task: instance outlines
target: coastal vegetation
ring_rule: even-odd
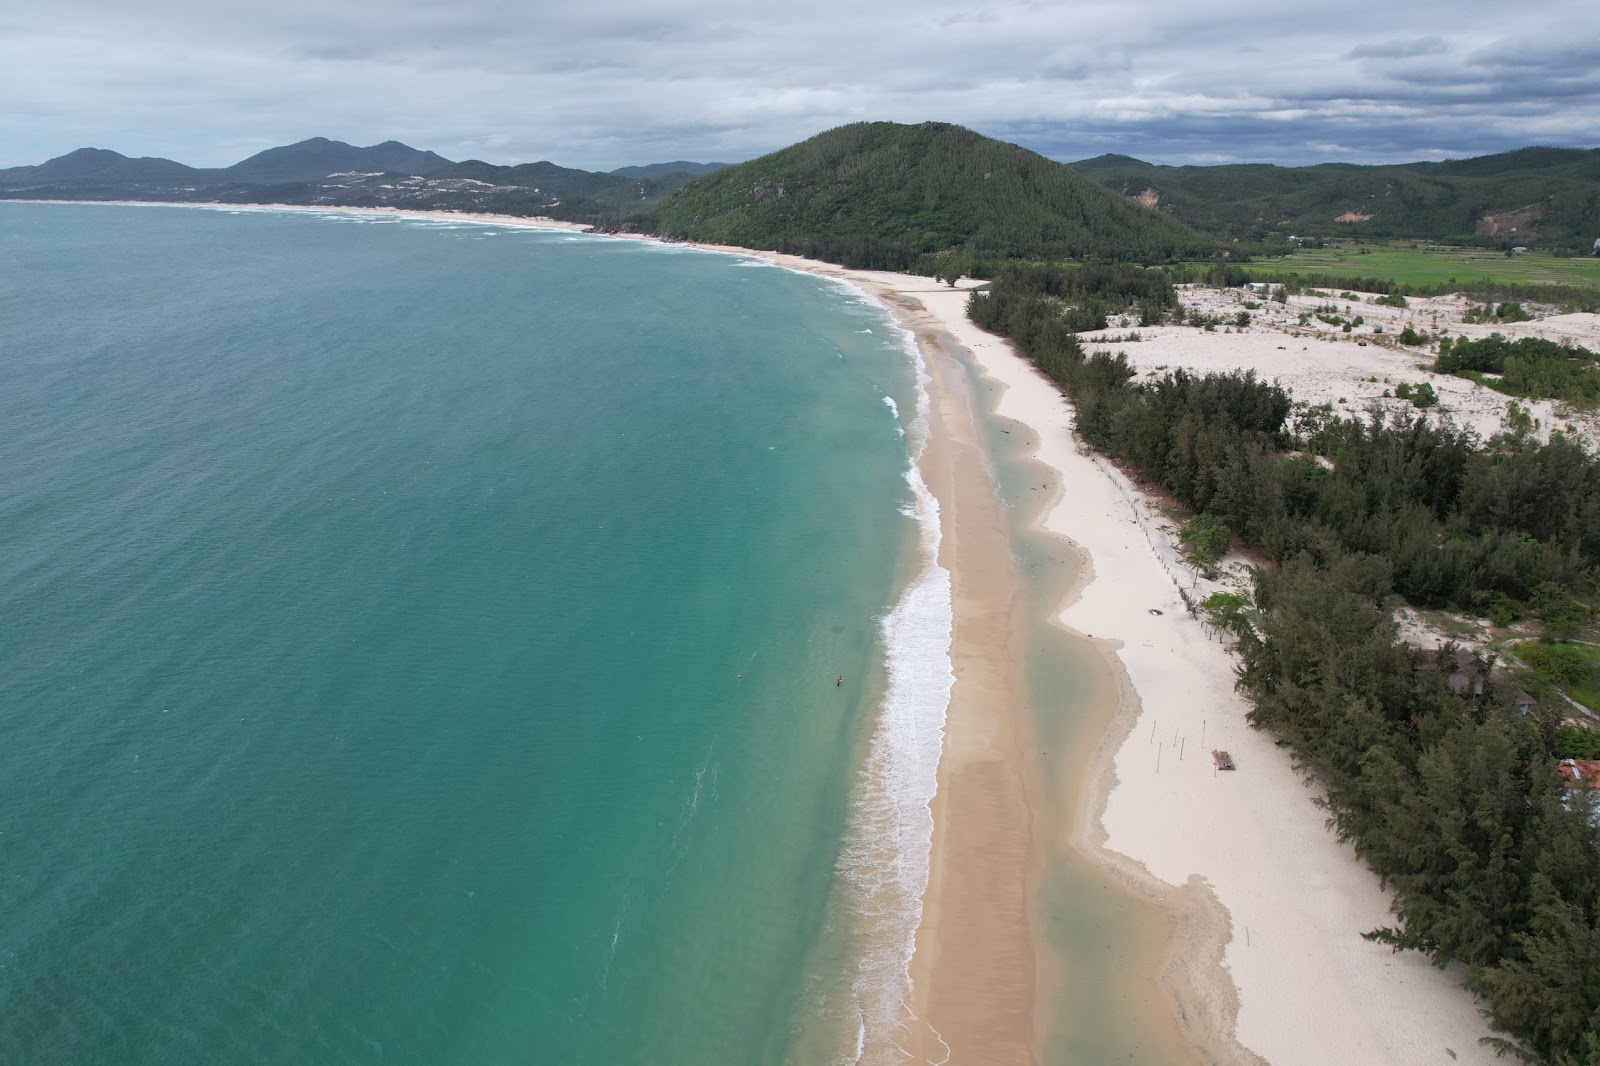
[[[1008,272],[971,298],[969,314],[977,325],[1009,337],[1073,401],[1083,441],[1171,494],[1207,527],[1214,521],[1266,563],[1256,572],[1253,608],[1212,598],[1196,609],[1237,636],[1241,688],[1252,704],[1251,721],[1277,736],[1321,785],[1332,824],[1394,892],[1394,925],[1370,931],[1371,938],[1426,953],[1436,964],[1460,963],[1509,1049],[1561,1065],[1600,1062],[1600,850],[1588,795],[1568,792],[1554,767],[1563,714],[1537,703],[1528,713],[1491,660],[1422,653],[1399,640],[1395,605],[1527,613],[1544,618],[1552,641],[1570,636],[1600,567],[1600,464],[1579,441],[1558,433],[1546,442],[1515,432],[1487,441],[1419,416],[1351,418],[1293,404],[1285,391],[1246,372],[1197,376],[1178,371],[1139,381],[1123,356],[1084,353],[1067,312],[1073,299],[1123,303],[1123,313],[1164,302],[1158,291],[1125,292],[1147,270],[1069,279],[1037,270]]]
[[[1528,398],[1552,398],[1576,408],[1592,409],[1600,404],[1600,355],[1586,348],[1562,344],[1533,336],[1510,340],[1497,333],[1477,340],[1441,338],[1435,368],[1438,372],[1465,377],[1509,395]]]

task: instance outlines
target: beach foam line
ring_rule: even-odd
[[[931,803],[936,793],[947,711],[955,678],[950,653],[954,621],[951,573],[938,563],[941,535],[939,504],[922,477],[920,462],[928,434],[931,377],[911,333],[894,327],[916,373],[916,413],[907,436],[909,461],[904,477],[912,492],[912,515],[917,522],[921,568],[881,623],[887,684],[866,767],[858,781],[844,866],[852,893],[860,950],[853,990],[861,1021],[853,1063],[901,1055],[897,1039],[909,1015],[912,986],[910,968],[929,875],[934,830]],[[852,295],[889,312],[870,295],[848,285]]]

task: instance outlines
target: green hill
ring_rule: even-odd
[[[982,260],[1096,257],[1155,261],[1214,253],[1219,242],[1107,191],[1068,167],[1022,148],[942,122],[911,125],[880,122],[841,126],[774,153],[697,178],[630,222],[630,228],[674,237],[794,252],[855,266],[897,269],[936,269],[940,259],[966,264]]]
[[[152,157],[130,158],[114,151],[91,148],[82,148],[39,165],[0,169],[0,185],[59,185],[122,182],[187,182],[194,183],[215,180],[215,172],[191,168],[167,159]]]
[[[226,168],[221,175],[228,181],[253,184],[272,184],[313,181],[340,172],[367,172],[427,175],[450,165],[450,161],[430,151],[421,151],[392,140],[368,147],[359,147],[321,137],[315,137],[295,144],[268,149]]]
[[[434,171],[429,176],[436,179],[465,178],[495,185],[528,187],[566,197],[592,197],[597,193],[614,187],[624,180],[614,175],[562,167],[548,161],[543,161],[501,167],[478,160],[466,160]]]
[[[1141,197],[1172,218],[1223,237],[1271,241],[1296,236],[1415,239],[1496,247],[1520,245],[1558,251],[1589,251],[1600,234],[1600,151],[1535,147],[1473,159],[1381,166],[1338,164],[1299,167],[1247,164],[1208,166],[1157,166],[1124,156],[1103,156],[1073,164],[1080,172],[1126,197]]]

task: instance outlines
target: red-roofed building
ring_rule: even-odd
[[[1593,789],[1600,788],[1600,760],[1580,760],[1569,758],[1559,761],[1558,770],[1567,786],[1572,788],[1585,787]]]

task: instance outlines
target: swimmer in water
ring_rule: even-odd
[[[842,674],[836,679],[836,686],[842,686]]]

